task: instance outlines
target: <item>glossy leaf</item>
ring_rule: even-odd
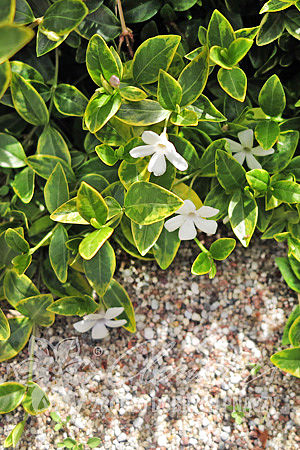
[[[25,427],[26,421],[24,420],[17,424],[9,434],[5,440],[4,443],[4,448],[12,447],[16,447],[23,433]]]
[[[300,184],[294,182],[288,181],[279,181],[275,182],[272,182],[271,187],[273,196],[284,202],[289,203],[299,203],[300,201]]]
[[[158,85],[158,89],[157,93],[159,102],[163,108],[167,109],[172,111],[176,109],[176,104],[180,104],[182,96],[182,90],[180,84],[170,75],[166,72],[162,70],[159,71]]]
[[[280,129],[277,123],[271,120],[260,121],[256,126],[255,131],[255,137],[260,145],[264,148],[263,149],[267,150],[273,147],[273,146],[276,142],[278,138],[280,133]]]
[[[47,307],[53,302],[53,297],[49,294],[39,294],[39,295],[28,297],[18,302],[15,307],[20,313],[27,317],[38,326],[43,326],[47,327],[53,324],[54,320],[54,314],[47,311]]]
[[[115,270],[116,264],[115,254],[113,249],[109,243],[106,241],[93,258],[89,260],[84,260],[83,266],[84,268],[85,274],[91,286],[95,289],[99,296],[103,296],[107,290],[109,286],[113,276]]]
[[[183,203],[181,199],[176,195],[169,191],[152,183],[146,182],[137,182],[131,185],[125,197],[125,214],[133,221],[141,225],[148,225],[159,221],[169,216],[177,210]]]
[[[259,103],[264,112],[268,115],[272,117],[276,117],[282,113],[285,107],[286,101],[285,94],[282,85],[278,76],[274,74],[269,78],[263,86],[259,94]]]
[[[86,55],[86,59],[87,69],[92,79],[98,86],[102,86],[102,82],[101,77],[103,76],[109,83],[111,76],[116,76],[120,78],[120,71],[117,63],[113,55],[107,45],[104,39],[100,35],[96,34],[90,39],[88,46]]]
[[[292,348],[280,351],[272,355],[270,359],[273,364],[282,370],[295,376],[300,378],[300,347]]]
[[[80,0],[58,0],[49,7],[44,15],[41,27],[44,33],[46,33],[51,37],[53,32],[56,36],[61,36],[72,31],[83,19],[88,13],[88,9],[84,3]]]
[[[97,252],[111,235],[113,232],[113,228],[109,227],[103,227],[93,232],[86,236],[81,242],[79,246],[79,253],[82,258],[89,260],[94,257]]]
[[[0,65],[16,53],[23,47],[33,38],[34,34],[33,30],[20,26],[13,24],[5,24],[0,25]]]
[[[34,21],[35,17],[30,6],[26,0],[16,0],[16,10],[14,20],[14,22],[19,24],[21,25],[25,25],[30,23]]]
[[[34,171],[30,167],[26,167],[26,168],[19,172],[15,177],[11,185],[14,191],[17,195],[22,201],[24,203],[29,203],[33,197],[34,189]]]
[[[8,245],[13,249],[18,252],[24,253],[29,251],[29,245],[22,235],[12,228],[8,228],[5,232],[5,238]]]
[[[233,232],[237,237],[245,248],[249,245],[249,244],[257,223],[258,210],[256,202],[254,198],[248,193],[241,191],[236,191],[233,195],[230,201],[228,209],[228,213]]]
[[[268,190],[270,182],[270,177],[268,172],[262,169],[254,169],[246,173],[246,177],[248,182],[252,189],[256,190],[256,191],[264,193]]]
[[[134,86],[125,86],[118,90],[120,91],[119,92],[120,96],[126,100],[133,101],[141,101],[147,98],[147,96],[146,92],[141,89]]]
[[[36,154],[36,155],[29,156],[26,160],[27,164],[41,177],[47,180],[59,162],[62,167],[69,182],[73,182],[75,178],[74,173],[70,166],[66,163],[64,159],[55,156],[49,155]]]
[[[235,39],[235,35],[232,27],[228,21],[218,10],[214,10],[209,23],[207,33],[207,38],[209,46],[211,47],[215,45],[219,46],[223,48],[228,48]]]
[[[78,25],[77,30],[81,36],[87,39],[91,39],[95,34],[102,36],[106,41],[112,40],[121,34],[121,30],[120,23],[118,19],[107,6],[101,5],[100,7],[90,14],[87,15],[82,22]]]
[[[72,198],[61,206],[51,214],[50,218],[55,221],[57,222],[75,224],[87,225],[90,223],[84,219],[79,213],[77,210],[76,202],[76,198]]]
[[[226,191],[230,192],[241,188],[245,183],[245,177],[246,171],[231,155],[226,152],[222,150],[217,150],[216,155],[216,172],[218,179],[220,183]]]
[[[10,65],[8,61],[5,61],[0,64],[0,100],[1,98],[7,89],[10,83],[11,77],[11,70]]]
[[[134,164],[128,163],[123,160],[119,167],[118,172],[120,180],[126,189],[128,190],[132,184],[138,181],[148,181],[150,177],[150,173],[148,170],[148,161],[144,159],[140,159]]]
[[[229,238],[221,238],[212,243],[210,247],[209,251],[212,257],[216,260],[223,260],[227,258],[231,253],[234,250],[236,243],[235,239]]]
[[[0,414],[5,414],[12,411],[17,408],[22,401],[26,390],[25,386],[19,383],[13,382],[5,382],[0,385]]]
[[[91,314],[95,312],[99,308],[99,304],[94,301],[90,296],[86,295],[84,296],[70,296],[61,298],[50,305],[47,310],[53,313],[65,316],[70,316],[77,315],[81,317],[87,314]]]
[[[0,167],[5,168],[18,168],[22,167],[26,165],[25,160],[26,156],[22,146],[17,139],[10,135],[4,133],[0,133]]]
[[[54,102],[55,106],[60,113],[64,115],[71,116],[83,116],[88,103],[88,99],[74,86],[67,84],[59,84],[55,90],[54,97]]]
[[[178,79],[178,81],[182,89],[182,98],[180,104],[181,106],[185,106],[194,102],[201,94],[206,84],[208,76],[209,66],[209,60],[207,51],[203,50],[200,54],[187,65],[181,73]]]
[[[293,310],[289,316],[287,321],[285,325],[282,340],[282,345],[290,345],[291,343],[289,337],[289,333],[290,329],[294,322],[294,321],[300,317],[300,307],[298,304]]]
[[[50,213],[54,212],[58,207],[69,200],[69,192],[67,180],[61,164],[58,163],[54,169],[46,183],[44,189],[44,193],[45,203],[47,208]]]
[[[99,224],[103,225],[107,219],[108,209],[104,200],[100,193],[86,183],[82,182],[78,191],[76,203],[78,212],[86,221],[91,222],[91,219],[96,219]]]
[[[10,334],[10,330],[9,323],[6,317],[1,309],[0,310],[0,341],[6,340],[9,338]]]
[[[263,168],[269,172],[278,172],[282,170],[286,168],[286,170],[293,173],[292,167],[294,166],[292,162],[290,162],[294,154],[298,143],[299,135],[299,131],[287,131],[280,133],[276,147],[275,152],[271,155],[263,157],[262,164]],[[292,160],[293,161],[297,162],[297,157]],[[296,163],[294,167],[297,167]],[[286,167],[289,164],[287,168]]]
[[[9,324],[11,332],[10,337],[5,341],[0,341],[0,362],[10,359],[14,357],[24,348],[28,341],[31,333],[32,327],[32,323],[28,318],[22,317],[18,317],[16,318],[8,319]]]
[[[163,121],[169,115],[169,111],[165,110],[158,102],[151,100],[146,99],[138,102],[128,103],[122,104],[119,110],[116,115],[117,118],[129,125],[141,126],[145,126],[157,123]]]
[[[8,270],[4,278],[4,293],[7,300],[13,307],[20,301],[28,297],[38,295],[39,291],[31,280],[25,275],[18,275],[15,270]]]
[[[127,293],[121,284],[119,284],[116,280],[112,279],[108,288],[103,296],[103,302],[107,308],[119,307],[123,307],[124,311],[117,317],[118,320],[123,319],[127,320],[127,323],[123,327],[128,331],[132,333],[136,332],[136,327],[134,311],[131,301]]]
[[[175,54],[180,41],[180,37],[176,35],[168,35],[164,36],[162,35],[148,39],[139,46],[135,53],[132,67],[133,77],[136,82],[140,84],[147,84],[155,82],[158,78],[160,68],[161,69],[166,71],[169,67]]]
[[[121,105],[121,100],[120,96],[116,94],[112,95],[105,94],[101,92],[96,92],[90,100],[88,104],[84,115],[84,119],[87,127],[92,134],[100,130],[109,120],[112,117],[116,114],[119,109]]]
[[[136,223],[132,222],[131,227],[132,233],[134,240],[136,246],[141,255],[144,256],[153,246],[159,237],[163,227],[163,220],[149,225],[140,225]]]
[[[55,230],[52,236],[49,247],[49,257],[51,265],[57,277],[62,283],[66,282],[68,274],[68,261],[69,253],[67,248],[66,243],[68,239],[68,235],[66,230],[63,225],[59,224]]]
[[[298,317],[293,323],[290,328],[289,333],[289,339],[291,343],[291,345],[295,347],[300,346],[300,317]]]
[[[27,413],[34,416],[35,415],[40,414],[48,409],[51,405],[47,395],[40,387],[39,385],[29,380],[26,394],[22,402],[22,406]]]
[[[239,67],[235,67],[230,70],[225,70],[227,69],[220,68],[217,76],[220,85],[228,95],[239,101],[243,102],[245,98],[246,94],[247,86],[247,79],[245,73]]]
[[[198,275],[202,275],[210,272],[211,268],[213,262],[209,254],[210,253],[202,252],[197,257],[192,266],[191,271],[193,274]]]

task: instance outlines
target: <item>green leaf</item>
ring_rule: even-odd
[[[116,318],[119,320],[125,319],[127,321],[126,325],[123,325],[123,328],[132,333],[136,332],[136,327],[134,311],[131,301],[127,293],[121,284],[119,284],[116,280],[112,279],[108,288],[102,298],[104,303],[107,308],[119,307],[123,307],[124,311]]]
[[[180,126],[194,126],[198,124],[197,114],[193,110],[187,109],[183,109],[178,113],[173,112],[170,117],[170,122],[175,125]]]
[[[58,0],[48,8],[44,15],[43,20],[40,26],[42,31],[49,36],[54,36],[53,33],[58,36],[61,36],[71,32],[72,30],[76,28],[88,13],[88,9],[84,3],[80,0]]]
[[[290,328],[289,333],[289,339],[291,343],[291,345],[295,347],[300,346],[300,317],[298,317],[293,323]]]
[[[14,73],[12,74],[11,91],[12,97],[15,108],[19,115],[25,120],[30,123],[34,125],[43,125],[47,124],[49,120],[49,116],[47,108],[44,101],[36,89],[33,88],[31,84],[18,74]]]
[[[17,139],[12,136],[4,133],[0,133],[0,167],[5,168],[14,168],[14,169],[22,167],[26,165],[25,161],[26,155],[24,151],[22,146]]]
[[[195,169],[199,168],[200,162],[197,152],[195,148],[190,142],[190,141],[180,136],[173,134],[169,134],[168,137],[169,141],[173,143],[177,151],[189,164],[189,168],[191,169]],[[156,176],[155,179],[156,181]]]
[[[158,84],[158,88],[157,92],[158,100],[162,107],[172,111],[176,109],[176,104],[180,104],[182,96],[182,90],[179,82],[166,72],[160,69],[159,73]]]
[[[25,25],[30,23],[34,21],[35,18],[31,8],[26,0],[16,0],[16,10],[14,20],[15,23]]]
[[[145,0],[141,2],[136,2],[136,0],[127,0],[126,2],[124,14],[126,22],[131,23],[136,23],[143,22],[149,19],[155,15],[161,6],[161,0]]]
[[[118,90],[121,97],[127,100],[132,101],[141,101],[147,98],[147,94],[141,89],[134,86],[125,86]]]
[[[1,308],[0,309],[0,341],[7,340],[10,336],[10,330],[9,323]]]
[[[89,260],[94,257],[97,252],[111,235],[114,231],[113,228],[107,227],[103,227],[91,233],[82,240],[79,246],[79,253],[82,258]]]
[[[99,224],[102,225],[106,222],[108,211],[108,209],[104,200],[100,193],[95,189],[90,186],[86,183],[82,182],[78,191],[76,205],[79,213],[86,221],[91,222],[91,219],[96,219]]]
[[[228,50],[218,46],[212,46],[210,50],[209,57],[210,55],[210,60],[215,64],[220,65],[222,68],[227,69],[231,69],[233,65],[229,59]]]
[[[249,184],[252,189],[257,191],[260,192],[264,193],[268,190],[270,182],[270,177],[268,172],[262,169],[254,169],[246,173],[246,177]]]
[[[24,254],[18,255],[13,258],[12,262],[16,271],[18,275],[22,275],[27,269],[31,263],[32,262],[32,258],[31,254],[27,253],[29,254]]]
[[[23,420],[16,425],[7,437],[4,442],[4,448],[12,447],[16,447],[23,433],[25,426],[26,422],[27,421]]]
[[[260,145],[264,148],[263,149],[267,150],[273,147],[273,146],[276,142],[278,138],[280,133],[280,129],[277,123],[271,120],[263,120],[265,121],[261,121],[256,125],[255,132],[255,137]]]
[[[10,412],[17,408],[22,401],[26,390],[25,386],[19,383],[13,382],[5,382],[0,385],[0,414],[5,414]]]
[[[112,279],[115,270],[116,264],[116,260],[114,250],[108,242],[105,242],[103,245],[93,258],[89,260],[84,260],[83,265],[86,276],[89,282],[93,289],[95,289],[99,296],[103,296],[108,288]]]
[[[23,77],[26,81],[35,81],[39,82],[44,83],[44,79],[40,72],[32,66],[21,61],[11,61],[10,63],[12,72],[16,73]]]
[[[294,175],[296,179],[298,181],[300,181],[300,156],[295,156],[297,157],[293,158],[285,169],[286,172]]]
[[[56,314],[66,316],[70,316],[77,315],[81,317],[87,314],[91,314],[95,312],[99,308],[99,304],[94,301],[89,295],[85,295],[83,296],[70,296],[61,298],[50,305],[47,310]]]
[[[236,245],[236,243],[235,239],[229,238],[221,238],[212,243],[210,247],[209,251],[212,257],[216,260],[223,260],[227,258],[231,253],[234,249]]]
[[[62,167],[59,162],[54,169],[46,183],[44,189],[44,193],[45,203],[47,208],[50,213],[54,212],[58,207],[69,200],[69,192],[67,180],[64,172]]]
[[[5,61],[0,64],[0,100],[1,98],[7,89],[10,83],[11,79],[11,69],[10,65],[8,61]]]
[[[235,35],[233,29],[231,25],[228,21],[218,10],[214,10],[209,23],[207,33],[207,40],[210,47],[215,45],[219,46],[223,48],[228,48],[235,39]]]
[[[235,99],[242,102],[244,101],[246,95],[247,85],[247,79],[245,73],[239,67],[235,67],[230,70],[228,70],[221,68],[219,70],[217,76],[219,83],[223,90],[229,95]]]
[[[42,56],[56,48],[67,38],[68,34],[66,34],[60,37],[56,35],[53,36],[56,37],[56,40],[47,39],[49,38],[44,34],[43,33],[39,27],[37,34],[36,45],[36,51],[37,57],[38,57]]]
[[[141,255],[144,256],[153,246],[159,237],[163,227],[164,221],[160,221],[149,225],[140,225],[133,222],[131,223],[131,227],[132,233],[134,240],[136,246]]]
[[[84,116],[85,123],[90,132],[94,133],[100,130],[118,111],[121,105],[121,97],[117,94],[111,95],[105,94],[101,92],[96,92],[92,97],[89,102],[86,109]]]
[[[182,98],[180,104],[181,106],[185,106],[194,102],[201,94],[206,84],[208,76],[209,70],[209,57],[208,53],[205,48],[201,53],[186,66],[181,73],[178,79],[178,81],[182,89]]]
[[[47,180],[51,175],[51,174],[59,162],[62,167],[69,182],[74,182],[75,176],[73,171],[69,165],[67,164],[65,160],[59,157],[54,156],[50,155],[37,154],[30,156],[26,159],[27,164],[41,177]]]
[[[278,267],[285,281],[290,288],[299,293],[300,293],[300,281],[295,275],[292,269],[288,259],[287,257],[276,257],[275,260]]]
[[[146,182],[137,182],[131,185],[126,195],[124,204],[125,208],[125,214],[133,221],[141,225],[148,225],[159,221],[171,215],[182,206],[183,202],[178,196],[167,190],[152,183]]]
[[[162,121],[166,119],[170,112],[161,107],[159,103],[155,101],[146,99],[141,101],[132,103],[122,104],[119,110],[116,115],[117,118],[129,125],[141,126],[145,126],[157,123]]]
[[[47,312],[47,307],[53,302],[53,298],[51,294],[39,294],[39,295],[28,297],[18,302],[15,306],[16,310],[22,314],[27,317],[38,326],[43,326],[47,327],[53,324],[55,318],[53,313]]]
[[[95,34],[102,36],[106,41],[112,40],[119,36],[122,30],[119,21],[109,8],[103,5],[96,10],[90,14],[88,14],[85,18],[79,25],[76,31],[82,36],[87,39],[91,39]]]
[[[80,117],[83,116],[88,103],[88,99],[74,86],[67,84],[59,84],[55,90],[53,100],[54,98],[54,104],[57,109],[61,114],[69,116],[76,116]]]
[[[280,351],[272,355],[270,359],[273,364],[282,370],[295,376],[300,378],[300,347],[292,348]]]
[[[263,46],[268,44],[274,41],[279,38],[282,34],[285,28],[284,14],[272,14],[266,13],[263,17],[262,21],[261,21],[259,30],[256,38],[256,42],[258,46]]]
[[[275,151],[272,155],[268,155],[263,158],[262,163],[263,168],[269,172],[278,172],[284,169],[288,172],[294,173],[292,168],[294,167],[293,162],[297,163],[297,157],[291,161],[297,147],[299,136],[299,131],[286,131],[281,133],[280,133],[277,144],[277,147]]]
[[[96,33],[90,40],[88,46],[86,56],[86,63],[88,72],[92,79],[98,86],[102,86],[102,82],[101,77],[103,76],[109,83],[111,76],[121,77],[120,71],[117,63],[112,53],[109,49],[106,43],[103,38]]]
[[[25,275],[18,275],[15,270],[7,270],[4,279],[4,294],[8,302],[14,307],[21,300],[27,297],[38,295],[39,291],[30,279]]]
[[[244,185],[246,180],[245,177],[246,171],[231,155],[226,152],[222,150],[216,150],[216,163],[215,161],[216,168],[216,174],[220,183],[225,190],[229,192],[239,189]]]
[[[50,218],[55,221],[63,223],[79,224],[83,225],[87,225],[90,223],[84,219],[79,213],[77,210],[76,201],[76,197],[71,199],[67,202],[62,205],[56,210],[51,214]]]
[[[259,104],[263,111],[268,115],[272,117],[275,117],[281,114],[285,108],[286,102],[285,94],[280,80],[276,74],[273,74],[265,83],[262,88],[259,94],[258,101],[259,99]]]
[[[240,37],[231,43],[228,49],[228,61],[230,61],[231,65],[234,66],[240,62],[248,52],[253,44],[253,40]]]
[[[94,448],[98,447],[101,443],[102,441],[101,439],[96,437],[91,437],[93,438],[88,439],[87,444],[90,448]]]
[[[299,26],[300,28],[299,12],[293,9],[286,12],[285,17],[285,26],[289,34],[293,36],[295,38],[299,40],[300,38],[300,31]]]
[[[235,34],[236,38],[240,38],[241,37],[249,39],[254,39],[256,36],[259,30],[259,28],[257,25],[256,27],[244,28],[235,31]]]
[[[232,229],[234,233],[240,241],[244,247],[247,247],[249,244],[257,223],[258,211],[257,205],[255,200],[249,193],[241,191],[236,191],[233,195],[230,201],[228,209],[228,213]]]
[[[63,283],[67,282],[68,270],[68,264],[69,252],[66,246],[66,243],[68,239],[68,235],[66,230],[64,226],[59,223],[52,236],[49,247],[49,257],[51,265],[59,281]]]
[[[167,268],[171,264],[175,257],[180,245],[180,240],[178,236],[178,231],[170,232],[163,228],[159,237],[152,248],[153,254],[158,264],[163,270]]]
[[[39,385],[29,380],[27,391],[25,396],[22,402],[22,406],[27,413],[31,415],[35,415],[40,414],[48,409],[51,405],[47,395],[40,387]]]
[[[291,327],[295,320],[299,318],[300,316],[300,306],[298,305],[297,305],[292,312],[289,317],[285,325],[285,326],[282,339],[282,345],[290,345],[291,343],[289,337],[289,332]]]
[[[158,78],[160,69],[167,71],[172,61],[180,41],[180,36],[174,35],[161,35],[148,39],[139,46],[135,53],[132,65],[133,77],[136,82],[140,84],[147,84],[155,82]]]
[[[113,166],[118,160],[118,158],[114,149],[113,149],[109,146],[105,144],[103,144],[95,147],[95,151],[99,157],[106,165]]]
[[[290,1],[282,0],[284,1],[278,0],[269,0],[268,2],[264,4],[260,11],[260,15],[261,14],[269,12],[275,12],[283,10],[289,8],[294,2],[295,1]]]
[[[16,53],[30,41],[34,37],[34,33],[32,29],[17,25],[13,24],[2,24],[0,27],[0,65]]]
[[[284,202],[292,204],[293,203],[299,203],[300,201],[300,184],[293,182],[284,180],[282,181],[271,182],[271,190],[274,197]]]
[[[190,106],[196,113],[199,121],[219,122],[226,121],[226,117],[219,111],[207,97],[202,94],[201,94],[199,98]]]
[[[25,253],[29,251],[29,245],[22,235],[12,228],[8,228],[5,232],[5,238],[8,245],[13,249],[18,252]]]
[[[138,159],[137,163],[131,164],[123,160],[119,167],[118,172],[120,180],[126,189],[128,190],[132,184],[138,181],[148,181],[150,177],[150,173],[148,170],[148,161],[144,159]]]
[[[213,262],[208,252],[203,252],[198,255],[193,264],[191,270],[192,274],[198,275],[202,275],[210,272],[212,265]]]
[[[30,202],[33,196],[34,192],[34,179],[35,173],[30,167],[26,167],[26,168],[19,172],[15,177],[11,185],[14,191],[17,195],[22,201],[22,202],[26,204]]]
[[[8,319],[9,324],[11,332],[10,337],[5,341],[0,341],[0,362],[10,359],[16,356],[25,346],[29,339],[31,333],[32,327],[32,323],[28,318],[22,317],[18,317],[16,318]]]
[[[15,13],[15,0],[2,0],[0,15],[0,23],[4,23],[13,22],[14,17]]]
[[[110,119],[110,121],[105,124],[104,127],[99,130],[95,135],[102,143],[109,145],[116,146],[125,144],[132,136],[131,133],[131,128],[121,121],[115,116]]]

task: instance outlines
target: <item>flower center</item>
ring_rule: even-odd
[[[242,149],[246,152],[251,152],[251,148],[247,147],[245,147]]]

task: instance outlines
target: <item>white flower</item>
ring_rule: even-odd
[[[148,167],[148,171],[153,173],[156,176],[160,176],[164,174],[166,170],[166,157],[179,171],[185,171],[188,167],[188,163],[176,150],[175,146],[168,140],[165,131],[159,135],[152,131],[145,131],[142,135],[142,139],[146,145],[139,146],[132,149],[129,153],[134,158],[144,157],[146,156],[153,155],[150,160]]]
[[[178,215],[166,221],[164,225],[167,230],[171,232],[179,228],[179,236],[180,240],[190,240],[196,238],[197,232],[195,226],[200,230],[208,234],[214,234],[217,229],[217,222],[213,220],[205,220],[208,218],[215,216],[219,211],[218,209],[207,206],[203,206],[196,210],[196,206],[194,204],[191,200],[185,200],[184,203],[176,212]]]
[[[249,169],[261,169],[262,167],[261,165],[253,155],[258,156],[264,156],[269,155],[274,153],[274,149],[264,150],[261,146],[253,147],[253,129],[248,129],[238,133],[239,143],[230,139],[226,138],[226,140],[229,144],[234,157],[241,165],[243,165],[245,158]]]
[[[109,332],[106,327],[119,327],[124,325],[128,322],[124,319],[118,320],[111,320],[118,316],[124,311],[124,307],[114,307],[109,309],[106,311],[101,311],[98,313],[86,315],[82,320],[78,322],[73,325],[75,329],[79,332],[83,333],[89,331],[92,327],[92,339],[101,339],[107,336]]]

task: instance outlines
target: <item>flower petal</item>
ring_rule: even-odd
[[[258,156],[264,156],[269,155],[274,153],[274,149],[273,148],[267,149],[269,150],[265,150],[260,146],[254,147],[251,151],[252,154]]]
[[[247,153],[249,154],[246,154],[246,160],[247,164],[250,169],[261,169],[262,167],[261,165],[251,153]]]
[[[98,322],[91,320],[81,320],[81,321],[75,323],[73,326],[76,330],[77,331],[83,333],[88,331]]]
[[[105,325],[104,320],[100,321],[98,321],[95,325],[92,330],[92,339],[101,339],[105,337],[109,334],[109,332]]]
[[[237,135],[243,147],[252,148],[253,146],[253,131],[252,129],[248,129],[238,133]]]
[[[191,240],[195,238],[197,234],[197,231],[195,227],[194,222],[192,219],[187,219],[181,226],[179,230],[179,239],[182,240]]]
[[[148,171],[151,172],[156,176],[160,176],[164,174],[166,170],[166,163],[164,155],[160,153],[155,153],[151,158],[148,167]]]
[[[124,310],[124,308],[122,307],[112,307],[107,310],[105,314],[105,319],[109,319],[108,320],[116,317],[121,314]]]
[[[242,152],[236,153],[232,156],[239,162],[239,164],[243,165],[245,158],[245,153],[241,151]]]
[[[172,232],[177,229],[181,227],[185,220],[185,217],[182,215],[178,215],[170,219],[165,222],[164,227],[168,230],[166,231]]]
[[[161,137],[156,133],[152,131],[144,131],[141,137],[143,141],[147,144],[154,145],[160,142],[161,141]]]
[[[219,209],[214,208],[209,206],[203,206],[197,210],[197,214],[201,217],[207,218],[212,217],[219,213]]]
[[[242,149],[243,148],[241,144],[228,138],[225,138],[227,142],[228,144],[229,142],[229,145],[231,152],[240,152]]]
[[[177,214],[181,214],[185,215],[196,211],[196,207],[192,201],[190,200],[184,200],[184,204],[174,213]]]
[[[208,234],[215,234],[218,226],[217,222],[213,220],[209,220],[203,219],[199,217],[195,217],[194,221],[198,229]]]
[[[121,320],[106,320],[105,325],[113,328],[118,327],[120,327],[126,324],[127,322],[127,320],[123,319],[119,319]]]
[[[177,152],[176,151],[174,152],[166,151],[165,154],[166,158],[172,163],[174,167],[181,171],[183,171],[187,170],[188,166],[188,164],[186,160]]]
[[[106,311],[102,310],[97,313],[90,314],[83,317],[84,320],[100,320],[104,318],[105,316],[105,312]]]
[[[151,145],[144,145],[133,148],[129,153],[131,157],[132,156],[134,158],[143,157],[151,155],[156,152],[156,147]]]

